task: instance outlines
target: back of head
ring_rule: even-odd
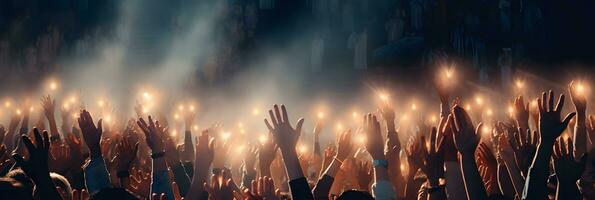
[[[18,181],[12,178],[9,178],[4,177],[0,178],[0,199],[21,199],[26,200],[33,199],[32,197],[32,193],[23,185]]]
[[[31,194],[33,193],[34,184],[24,172],[20,169],[16,169],[9,171],[6,175],[6,177],[10,178],[19,183],[23,188],[23,189],[27,190],[28,193]]]
[[[344,192],[336,199],[339,200],[374,200],[374,199],[370,193],[363,191],[352,190],[348,190]]]
[[[72,189],[70,184],[68,180],[63,176],[57,173],[52,172],[51,171],[50,176],[55,186],[58,188],[61,195],[64,199],[72,199]]]
[[[97,193],[93,195],[91,195],[90,200],[116,200],[114,199],[121,200],[139,200],[139,198],[134,195],[126,190],[122,188],[106,188],[101,190]]]

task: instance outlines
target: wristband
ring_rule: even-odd
[[[372,163],[374,167],[383,167],[388,168],[388,161],[386,160],[373,160],[373,162]]]
[[[131,176],[130,175],[129,171],[118,171],[117,173],[117,177],[119,178],[123,178]]]
[[[161,151],[163,152],[152,153],[151,156],[152,159],[156,159],[164,156],[165,155],[165,151]]]

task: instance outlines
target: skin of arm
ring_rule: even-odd
[[[190,184],[190,189],[186,195],[184,199],[200,199],[204,191],[203,185],[206,181],[207,177],[209,173],[209,169],[213,160],[214,154],[214,138],[210,138],[208,131],[203,131],[199,137],[196,143],[196,149],[195,160],[197,161],[194,165],[194,171],[191,186]]]
[[[60,139],[60,137],[54,113],[55,113],[55,100],[50,97],[52,96],[47,95],[41,99],[44,110],[45,117],[46,117],[50,126],[50,131],[51,137]]]
[[[487,199],[487,193],[476,164],[474,156],[477,147],[479,143],[479,137],[477,133],[481,130],[482,124],[478,125],[477,132],[474,128],[470,118],[466,111],[462,107],[455,105],[452,110],[452,114],[449,116],[448,123],[449,123],[454,136],[454,142],[459,154],[459,162],[464,179],[465,187],[467,194],[468,200]]]
[[[317,184],[313,190],[313,192],[315,199],[328,199],[329,193],[334,180],[334,178],[341,166],[343,162],[351,153],[353,149],[353,146],[351,142],[351,130],[347,129],[344,133],[342,133],[338,140],[339,147],[338,148],[338,152],[336,156],[332,160],[330,164],[326,169],[323,177],[320,178]],[[320,181],[325,178],[324,176],[330,177],[332,179],[327,182]]]
[[[586,111],[587,107],[587,103],[585,95],[577,92],[576,85],[572,81],[568,87],[571,99],[575,108],[576,116],[576,121],[574,129],[573,139],[574,143],[574,155],[578,157],[582,155],[587,152],[587,126],[586,128],[587,118]]]
[[[554,94],[550,89],[549,96],[543,91],[542,96],[538,101],[538,106],[540,114],[539,121],[540,139],[534,159],[528,173],[523,192],[522,199],[546,199],[548,195],[547,185],[547,181],[549,173],[549,163],[552,153],[552,147],[555,141],[566,128],[572,118],[577,113],[569,113],[563,121],[560,118],[562,108],[564,104],[564,95],[560,96],[556,109],[554,109]]]

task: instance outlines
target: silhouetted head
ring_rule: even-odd
[[[90,200],[116,200],[114,199],[123,200],[139,200],[139,198],[134,195],[126,190],[122,188],[105,188],[101,190],[98,193],[91,195]]]
[[[55,186],[57,187],[58,191],[64,200],[65,199],[72,199],[72,189],[70,184],[68,180],[63,176],[57,173],[52,172],[51,171],[50,176]]]
[[[23,189],[27,190],[28,195],[33,193],[34,184],[28,176],[20,169],[15,169],[10,171],[6,174],[6,177],[13,179],[18,182],[19,182]]]
[[[344,192],[336,199],[339,200],[374,200],[374,199],[370,193],[363,191],[352,190],[348,190]]]
[[[26,200],[33,199],[31,191],[19,181],[15,180],[16,179],[6,177],[2,177],[1,179],[0,177],[0,199],[21,199]]]

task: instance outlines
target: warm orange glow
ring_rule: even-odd
[[[482,105],[483,103],[483,101],[481,97],[476,97],[476,99],[475,100],[478,105]]]
[[[517,80],[516,83],[516,87],[520,89],[524,88],[524,82],[521,80]]]
[[[323,119],[325,117],[325,113],[323,112],[319,112],[318,111],[317,116],[319,119]]]
[[[253,108],[252,113],[254,116],[260,115],[259,114],[260,111],[256,108]]]
[[[263,134],[264,135],[260,135],[258,139],[261,144],[265,144],[267,142],[268,138],[267,136]]]

